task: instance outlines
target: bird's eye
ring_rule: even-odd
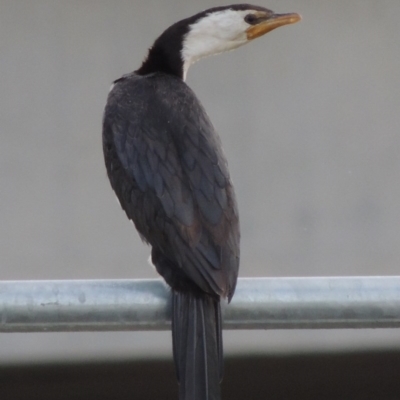
[[[246,23],[251,24],[249,25],[253,25],[256,24],[258,19],[256,15],[252,14],[247,14],[244,19]]]

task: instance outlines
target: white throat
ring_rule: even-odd
[[[231,50],[232,50],[248,42],[246,31],[248,26],[244,20],[244,18],[248,11],[242,11],[240,12],[228,9],[219,12],[215,12],[207,15],[193,24],[184,39],[181,54],[183,62],[183,79],[186,79],[187,72],[190,66],[201,58]]]

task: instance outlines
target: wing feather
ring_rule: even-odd
[[[190,279],[207,292],[231,297],[236,282],[239,259],[239,224],[235,198],[226,162],[219,139],[203,108],[191,90],[181,80],[157,74],[147,77],[139,77],[133,74],[118,81],[109,95],[104,117],[103,138],[107,168],[111,182],[128,217],[133,220],[141,236],[180,268]]]

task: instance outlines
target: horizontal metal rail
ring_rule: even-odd
[[[313,278],[245,278],[239,279],[235,295],[230,305],[223,304],[224,329],[285,329],[302,328],[307,329],[330,328],[400,328],[400,276],[388,276],[386,277],[335,277]],[[90,331],[153,330],[170,330],[170,299],[168,287],[160,280],[76,280],[69,281],[0,281],[0,332]]]

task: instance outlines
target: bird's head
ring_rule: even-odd
[[[184,64],[184,70],[187,71],[188,67],[201,58],[227,51],[232,50],[253,40],[281,26],[294,23],[300,20],[299,14],[276,14],[267,9],[250,5],[234,5],[232,6],[215,8],[208,10],[198,15],[195,21],[188,25],[188,32],[183,39],[182,56]]]
[[[193,63],[204,57],[235,49],[281,26],[297,22],[301,19],[300,15],[295,13],[285,14],[277,14],[265,8],[246,4],[238,4],[209,9],[176,23],[170,27],[157,39],[149,53],[148,59],[143,64],[142,69],[153,54],[161,60],[161,55],[168,62],[175,73],[184,79],[188,69]]]

